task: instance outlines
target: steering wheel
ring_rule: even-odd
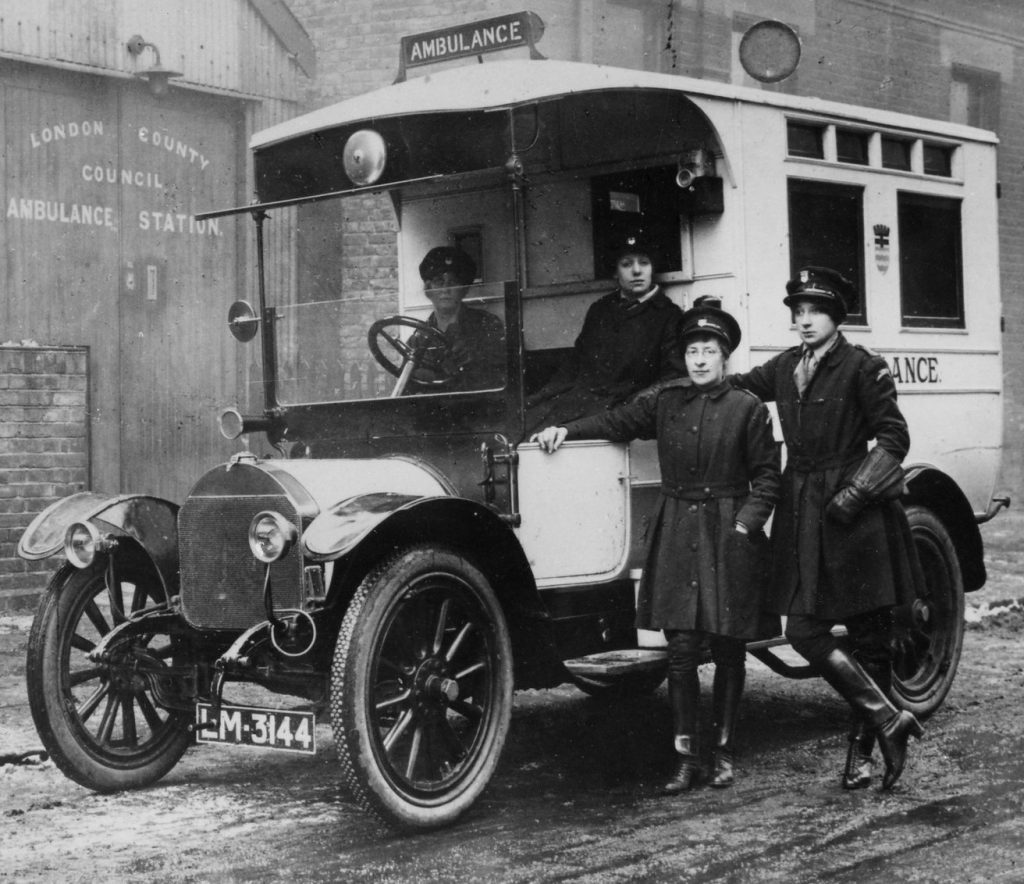
[[[447,351],[450,343],[441,331],[425,322],[408,316],[395,315],[377,320],[368,328],[368,346],[376,361],[387,371],[398,378],[390,397],[401,396],[410,382],[425,386],[438,386],[448,383],[451,379],[450,374],[444,370],[439,360],[431,360],[431,377],[413,377],[414,370],[423,365],[428,354]],[[413,328],[414,334],[410,341],[404,341],[395,333],[388,330],[402,328]],[[394,361],[382,350],[381,341],[386,341],[398,355],[398,361]]]

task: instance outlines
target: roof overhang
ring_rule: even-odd
[[[296,137],[379,118],[431,113],[494,110],[556,99],[568,95],[615,89],[638,89],[683,92],[699,103],[701,97],[770,105],[802,113],[819,114],[853,121],[870,119],[873,124],[995,144],[996,135],[979,129],[901,114],[691,78],[598,65],[550,60],[507,60],[450,69],[398,83],[317,110],[253,134],[249,147],[255,150]]]

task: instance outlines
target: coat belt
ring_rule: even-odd
[[[837,467],[845,466],[863,459],[867,453],[866,447],[859,447],[841,452],[818,455],[789,455],[787,459],[787,469],[802,473],[809,473]]]
[[[673,498],[688,500],[704,500],[708,499],[740,497],[749,494],[749,483],[726,482],[698,484],[682,484],[663,482],[661,486],[662,493]]]

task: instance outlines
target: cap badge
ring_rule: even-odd
[[[799,276],[800,282],[806,284],[809,280],[810,276],[809,272],[805,270],[801,270]]]
[[[707,319],[702,318],[698,320],[696,324],[701,327],[708,325],[709,323]]]

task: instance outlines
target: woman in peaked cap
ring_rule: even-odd
[[[636,230],[611,243],[608,250],[615,289],[590,305],[570,355],[543,387],[527,396],[526,431],[533,430],[600,412],[626,401],[639,391],[660,379],[681,376],[685,371],[679,348],[678,330],[681,311],[660,289],[653,278],[661,260],[659,249]]]
[[[892,788],[903,772],[909,736],[921,736],[921,726],[910,712],[900,711],[891,701],[894,607],[914,601],[922,578],[907,518],[899,501],[903,483],[901,464],[909,449],[909,428],[899,408],[894,382],[884,359],[861,346],[851,344],[839,330],[854,288],[851,282],[829,267],[807,266],[786,284],[785,303],[802,342],[749,372],[731,377],[733,383],[776,405],[788,454],[772,541],[774,564],[769,610],[787,617],[786,635],[794,646],[850,705],[853,723],[841,785],[847,789],[862,789],[871,783],[873,746],[878,742],[885,762],[882,789]],[[838,622],[846,626],[851,652],[837,642],[831,630]]]
[[[424,283],[426,295],[434,308],[426,323],[444,335],[446,346],[438,352],[432,351],[423,335],[418,331],[409,339],[412,349],[421,348],[421,364],[414,373],[413,380],[421,384],[430,384],[443,391],[460,391],[501,387],[504,383],[504,367],[506,356],[504,325],[498,317],[481,309],[465,306],[463,302],[476,276],[477,268],[471,257],[461,250],[448,246],[438,246],[429,250],[419,265],[419,273]]]
[[[740,340],[740,328],[731,314],[705,303],[682,314],[680,337],[689,378],[659,383],[629,403],[594,416],[547,428],[533,437],[548,453],[557,450],[566,439],[603,438],[615,441],[657,437],[661,475],[661,491],[648,537],[637,607],[637,628],[664,630],[668,641],[670,700],[677,765],[661,791],[674,796],[695,786],[700,768],[698,734],[700,688],[697,669],[705,642],[709,642],[715,666],[713,693],[714,728],[710,785],[723,788],[732,784],[737,718],[744,684],[746,641],[763,637],[761,592],[767,572],[767,541],[762,530],[778,497],[779,457],[767,408],[754,396],[733,388],[725,379],[726,360]]]

